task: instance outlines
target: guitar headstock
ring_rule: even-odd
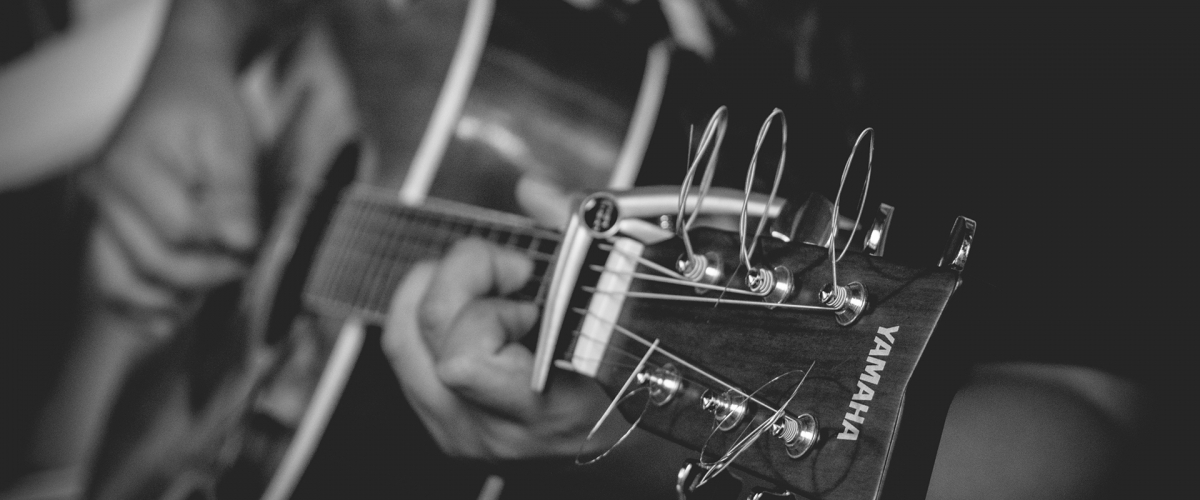
[[[680,197],[663,189],[643,189],[617,195],[600,193],[587,198],[571,222],[560,251],[539,338],[534,387],[541,390],[551,366],[593,377],[610,392],[627,421],[700,452],[698,466],[679,476],[684,492],[731,466],[798,497],[863,498],[878,496],[901,414],[905,389],[943,310],[958,285],[975,223],[960,217],[941,266],[917,267],[893,263],[879,257],[892,208],[883,206],[875,223],[861,227],[860,238],[831,247],[813,244],[839,240],[830,203],[816,197],[795,205],[760,195],[746,197],[739,191],[712,189],[705,194],[702,209],[715,218],[750,214],[749,227],[761,220],[766,229],[751,247],[738,227],[708,228],[695,224],[682,237],[674,213]],[[683,196],[684,211],[692,212],[700,201],[698,191]]]

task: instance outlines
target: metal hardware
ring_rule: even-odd
[[[724,275],[723,271],[722,260],[719,254],[713,253],[700,254],[696,253],[689,259],[687,254],[681,255],[676,263],[676,270],[686,279],[693,282],[711,285],[715,285],[722,281]],[[706,290],[702,288],[696,288],[697,294],[703,294]]]
[[[772,434],[783,441],[788,456],[794,459],[798,459],[808,452],[819,439],[818,426],[817,420],[811,414],[805,413],[794,418],[786,415],[770,427]]]
[[[747,500],[767,500],[766,498],[767,494],[771,497],[783,499],[790,499],[795,500],[796,497],[791,493],[786,491],[774,491],[764,490],[760,488],[755,488],[747,498]]]
[[[847,326],[853,323],[865,309],[867,302],[867,292],[864,286],[857,281],[844,286],[839,286],[831,283],[824,286],[819,294],[819,300],[826,306],[835,309],[835,316],[839,325]]]
[[[697,461],[689,459],[684,462],[677,474],[676,491],[679,500],[686,500],[691,493],[695,490],[698,481],[704,470]]]
[[[746,283],[749,291],[763,297],[766,302],[781,303],[789,297],[793,290],[793,279],[790,270],[783,266],[776,266],[773,270],[764,268],[755,268],[748,271],[746,277]]]
[[[970,218],[958,216],[952,229],[949,245],[938,264],[939,267],[946,267],[952,270],[961,272],[965,267],[976,228],[976,222]]]
[[[636,377],[638,383],[649,387],[649,401],[657,406],[662,406],[669,402],[683,386],[683,377],[673,364],[668,363],[661,367],[650,371],[639,372]]]
[[[875,218],[863,241],[863,250],[866,254],[878,257],[884,256],[884,250],[888,232],[894,211],[894,207],[890,205],[881,203]]]
[[[717,421],[718,428],[723,431],[727,431],[737,426],[745,415],[747,411],[747,397],[739,392],[729,391],[714,396],[711,392],[706,391],[702,396],[702,408],[713,413]]]
[[[610,193],[598,192],[588,196],[580,206],[579,213],[586,227],[592,234],[593,238],[609,238],[616,234],[620,217],[620,211],[616,197]]]

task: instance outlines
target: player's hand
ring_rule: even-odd
[[[453,456],[492,460],[574,456],[592,426],[609,401],[595,383],[573,374],[557,374],[544,394],[530,389],[533,354],[516,340],[531,332],[540,311],[532,304],[505,299],[505,295],[523,287],[534,268],[527,257],[475,239],[458,243],[442,261],[417,264],[394,296],[383,346],[415,411],[443,450]]]
[[[94,295],[104,309],[129,319],[152,336],[165,336],[193,313],[203,292],[243,275],[259,239],[255,166],[259,150],[231,70],[205,63],[204,59],[157,60],[142,90],[100,161],[84,174],[84,189],[97,205],[98,217],[89,237],[88,272]]]

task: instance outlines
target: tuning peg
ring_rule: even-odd
[[[810,414],[804,413],[794,418],[790,416],[784,416],[771,427],[771,433],[783,441],[788,456],[794,459],[802,457],[817,441],[819,436],[817,419]]]
[[[865,286],[858,282],[853,282],[844,286],[833,283],[826,284],[818,294],[818,298],[824,305],[833,309],[838,324],[844,326],[850,325],[860,316],[867,306],[867,292]]]
[[[747,500],[767,500],[776,498],[781,499],[788,499],[795,500],[795,496],[791,493],[786,491],[776,491],[766,490],[759,488],[754,488],[751,492],[749,496],[747,496]]]
[[[888,232],[894,211],[894,207],[885,203],[881,203],[871,226],[864,237],[863,244],[863,250],[866,254],[878,257],[882,257],[884,253],[884,249]]]
[[[743,482],[728,473],[724,473],[714,477],[702,485],[698,483],[708,469],[698,461],[694,459],[687,459],[681,467],[677,476],[676,491],[678,500],[721,500],[737,498],[743,489]]]
[[[699,478],[702,474],[704,470],[696,460],[689,459],[684,462],[677,474],[676,492],[679,500],[687,500],[696,487]]]
[[[938,265],[940,267],[945,267],[955,271],[963,271],[970,251],[973,238],[976,228],[976,222],[970,218],[959,216],[956,220],[951,232],[949,244]]]
[[[635,377],[637,382],[649,388],[649,395],[650,401],[657,406],[662,406],[669,402],[683,386],[683,377],[673,364],[667,363],[661,367],[651,370],[638,372]]]
[[[746,396],[739,391],[730,390],[719,394],[707,391],[701,397],[702,408],[713,413],[716,421],[716,426],[723,431],[727,431],[736,427],[747,413]]]
[[[746,283],[748,291],[760,296],[767,302],[776,304],[781,303],[791,295],[794,289],[793,276],[790,270],[784,266],[775,266],[773,270],[764,267],[760,268],[750,268],[746,275]]]

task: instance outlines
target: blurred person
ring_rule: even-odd
[[[90,456],[95,451],[111,405],[130,366],[162,344],[182,324],[192,317],[204,292],[243,276],[259,239],[255,163],[263,144],[235,83],[238,50],[250,18],[241,4],[216,0],[140,1],[123,2],[112,13],[49,41],[4,69],[0,84],[3,95],[3,185],[18,186],[54,176],[85,163],[75,180],[96,211],[84,237],[80,334],[73,339],[55,389],[31,442],[32,450],[22,467],[29,472],[26,483],[13,486],[13,496],[47,494],[69,497],[81,495]]]
[[[1071,165],[1050,162],[1041,150],[1013,147],[994,159],[982,160],[972,148],[991,152],[1007,139],[1024,141],[1027,135],[1053,134],[1049,125],[1004,128],[1007,123],[988,120],[1013,111],[995,108],[1011,99],[1008,79],[977,80],[954,64],[1014,78],[1056,77],[1026,94],[1042,105],[1034,119],[1078,125],[1053,86],[1073,84],[1079,76],[1043,67],[1043,60],[1061,49],[1051,20],[1023,18],[1019,9],[976,13],[922,8],[900,9],[838,8],[818,3],[663,2],[663,9],[691,11],[668,19],[673,33],[686,45],[718,59],[739,53],[729,51],[741,44],[764,48],[732,63],[741,70],[770,60],[787,70],[798,85],[844,97],[840,118],[847,126],[863,122],[896,135],[894,163],[915,163],[927,167],[906,181],[889,172],[882,174],[895,185],[882,188],[911,215],[934,215],[933,203],[944,202],[983,224],[964,292],[951,303],[938,335],[959,337],[954,355],[972,365],[951,404],[937,449],[928,498],[1113,498],[1139,491],[1162,491],[1162,458],[1142,454],[1160,447],[1146,441],[1146,380],[1157,381],[1163,374],[1129,371],[1153,366],[1129,363],[1141,350],[1126,351],[1116,345],[1133,318],[1104,307],[1113,299],[1086,289],[1096,278],[1032,251],[1071,241],[1056,230],[1076,235],[1078,228],[1046,225],[1038,217],[1069,207],[1111,207],[1091,193],[1046,191],[1060,178],[1075,178]],[[458,244],[443,260],[418,265],[398,288],[383,345],[414,408],[441,448],[452,455],[489,461],[530,455],[572,456],[588,425],[558,408],[582,410],[602,404],[581,392],[567,399],[560,394],[534,395],[522,386],[529,378],[532,353],[515,341],[532,329],[537,318],[533,306],[503,299],[504,292],[521,286],[532,267],[527,258],[483,242]],[[1069,323],[1052,317],[1027,317],[1008,310],[1027,284],[1057,274],[1072,286]],[[1029,29],[1012,52],[990,49],[998,34],[979,25],[988,14]],[[987,163],[989,170],[965,175],[943,157],[949,151]],[[838,32],[837,15],[861,15],[872,34]],[[759,106],[762,99],[790,99],[757,87],[752,95],[735,97]],[[1072,136],[1050,149],[1053,154],[1093,146]],[[1119,256],[1115,249],[1092,249],[1086,261]],[[903,259],[931,245],[910,245],[896,251]],[[1121,474],[1126,470],[1154,471],[1151,481]],[[1047,14],[1055,21],[1071,17],[1070,8]],[[942,119],[965,121],[980,129],[947,125]],[[740,85],[767,82],[739,73]],[[868,88],[875,77],[892,88]],[[1089,228],[1100,221],[1085,217],[1078,222]],[[590,8],[605,2],[574,2]]]
[[[168,26],[181,25],[177,37],[169,27],[143,89],[107,148],[97,169],[82,176],[86,191],[96,200],[100,220],[88,235],[87,264],[99,306],[94,308],[95,322],[103,327],[82,356],[106,361],[80,371],[103,374],[89,381],[101,388],[67,388],[67,392],[86,393],[94,410],[110,397],[120,378],[120,367],[161,341],[193,313],[200,293],[241,275],[259,237],[252,193],[254,150],[263,147],[233,89],[230,45],[201,38],[237,39],[212,35],[223,10],[201,0],[181,0],[172,7]],[[498,292],[522,284],[530,269],[523,258],[479,243],[464,243],[442,261],[418,266],[398,289],[384,344],[409,398],[440,446],[454,455],[487,460],[573,455],[591,420],[582,419],[605,402],[593,387],[542,397],[527,393],[529,353],[513,341],[533,325],[532,306],[497,300]],[[1036,466],[1047,462],[1027,459],[1048,448],[1065,453],[1049,463],[1076,460],[1081,451],[1104,461],[1111,450],[1070,446],[1081,442],[1103,447],[1104,434],[1091,432],[1096,399],[1080,398],[1079,378],[1043,371],[984,367],[975,376],[984,383],[963,392],[952,413],[943,442],[946,452],[934,473],[935,488],[960,487],[947,496],[964,496],[995,485],[977,479],[990,476],[1010,487],[1017,483],[1045,494],[1065,492],[1005,479],[1032,477],[1036,469],[1005,477],[995,467]],[[85,431],[60,442],[61,448],[44,453],[46,467],[68,466],[87,454],[96,430],[96,411],[78,411],[91,424],[65,426]],[[1026,416],[1029,422],[1048,416],[1052,426],[1033,426],[1027,448],[1005,448],[1013,443],[997,424],[1014,422],[1004,408]],[[965,474],[948,469],[954,462],[983,456],[993,460]],[[1062,405],[1075,417],[1067,421],[1038,412]],[[187,30],[192,14],[215,25]],[[1111,465],[1102,463],[1083,473],[1111,469]],[[979,435],[993,439],[991,447],[980,444]],[[171,53],[183,53],[178,60],[168,61]]]

